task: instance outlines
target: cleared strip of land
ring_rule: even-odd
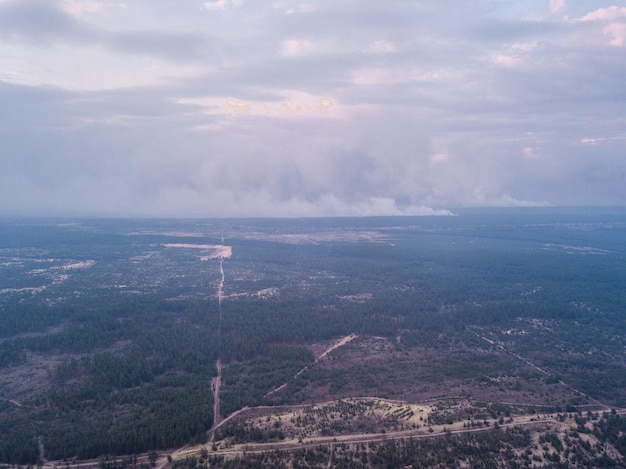
[[[315,359],[314,363],[316,363],[325,357],[331,352],[336,349],[345,345],[359,336],[353,333],[340,339],[334,343],[323,352],[320,356]],[[286,382],[266,394],[265,397],[267,397],[280,391],[288,386],[289,382]],[[309,366],[305,366],[294,375],[292,379],[296,378],[309,368]]]

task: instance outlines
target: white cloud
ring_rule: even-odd
[[[609,39],[608,44],[616,47],[620,47],[626,45],[626,7],[610,6],[605,8],[600,8],[589,13],[573,21],[575,23],[604,23],[605,25],[602,30],[603,34]]]
[[[333,99],[326,96],[317,96],[293,90],[282,90],[281,99],[272,101],[245,100],[229,97],[177,98],[176,102],[180,104],[188,104],[201,108],[204,115],[228,115],[234,117],[252,116],[278,118],[334,118],[341,117],[341,111]]]
[[[208,10],[215,10],[224,9],[228,3],[227,0],[213,0],[215,1],[205,2],[203,5],[204,8]]]
[[[613,137],[608,137],[586,138],[582,138],[577,142],[584,145],[594,145],[604,143],[608,143],[626,141],[626,137],[622,136],[615,136]]]
[[[499,65],[510,68],[518,68],[530,65],[532,65],[532,60],[535,60],[535,52],[538,47],[537,42],[527,42],[523,43],[515,43],[503,46],[495,55],[493,59],[494,62]]]
[[[536,159],[541,157],[540,149],[536,147],[524,147],[522,150],[522,154],[524,158],[529,159]]]
[[[280,53],[283,57],[294,57],[302,55],[314,50],[314,44],[312,41],[301,39],[290,39],[283,42],[281,46]]]
[[[72,14],[76,15],[80,15],[86,13],[93,13],[102,11],[105,5],[103,2],[91,1],[68,0],[64,0],[63,4],[66,11]]]
[[[550,0],[549,7],[551,12],[553,13],[557,13],[565,9],[566,4],[566,0]]]
[[[446,153],[437,153],[430,156],[430,162],[433,164],[442,163],[448,161],[449,157],[450,156]]]
[[[626,23],[614,22],[606,26],[603,31],[605,35],[610,38],[609,45],[618,47],[623,46],[626,42]]]
[[[297,13],[310,13],[316,10],[315,5],[311,3],[299,2],[294,5],[294,2],[289,0],[285,1],[276,1],[271,4],[273,8],[282,12],[287,15],[291,15]]]
[[[203,8],[210,11],[217,10],[221,10],[225,9],[230,6],[241,6],[241,0],[214,0],[212,1],[208,1],[203,3]]]
[[[379,40],[371,43],[368,48],[368,52],[379,53],[389,53],[396,52],[397,48],[396,44],[390,41]]]
[[[595,138],[584,138],[579,141],[582,144],[590,144],[594,145],[604,140],[601,139]]]
[[[377,67],[373,68],[361,68],[353,71],[351,79],[351,82],[356,85],[364,85],[368,86],[377,85],[388,85],[398,81],[401,77],[400,71],[390,68]]]
[[[612,21],[624,18],[626,18],[626,7],[609,6],[611,7],[601,8],[588,13],[582,17],[574,21],[576,22],[601,21]]]
[[[105,2],[101,1],[85,0],[63,0],[63,7],[65,11],[74,16],[78,17],[82,17],[101,13],[108,9],[127,9],[127,2],[119,2],[109,1]]]

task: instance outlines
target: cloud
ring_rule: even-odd
[[[70,13],[76,15],[81,15],[87,13],[94,13],[102,11],[105,7],[105,3],[96,1],[88,1],[68,0],[64,0],[64,9]]]
[[[586,138],[579,139],[579,143],[586,145],[594,145],[604,143],[626,141],[626,136],[617,136],[616,137],[612,137],[606,138],[607,137]]]
[[[551,11],[567,13],[576,20],[547,15],[546,3],[484,2],[471,6],[448,0],[432,3],[400,2],[393,8],[374,0],[335,2],[160,2],[137,0],[122,7],[120,2],[8,0],[0,2],[0,139],[3,153],[0,162],[0,214],[223,216],[403,215],[444,213],[452,207],[493,205],[626,204],[624,145],[625,63],[623,59],[625,9],[600,1],[592,12],[575,3],[551,2]]]
[[[311,41],[300,39],[288,39],[282,43],[281,48],[281,55],[285,57],[294,57],[302,55],[310,51],[314,50],[315,44]]]
[[[449,157],[450,156],[446,153],[437,153],[430,156],[430,160],[432,164],[442,163],[448,161]]]
[[[238,6],[241,2],[238,0],[214,0],[203,3],[203,8],[207,10],[223,10],[230,6]]]
[[[31,42],[47,41],[55,38],[75,40],[92,40],[90,32],[61,8],[58,2],[51,0],[10,0],[0,3],[0,36]]]
[[[552,205],[546,201],[526,200],[522,200],[512,197],[508,193],[495,198],[488,198],[481,187],[476,187],[474,193],[477,197],[475,202],[477,206],[490,207],[548,207]]]
[[[600,21],[612,21],[626,18],[626,7],[609,6],[611,7],[601,8],[588,13],[579,19],[575,20],[577,22]]]
[[[565,9],[566,4],[566,0],[550,0],[549,5],[550,11],[553,13],[557,13]]]
[[[605,36],[609,38],[608,45],[619,47],[626,45],[626,7],[609,6],[611,7],[601,8],[590,12],[579,18],[574,20],[573,23],[600,23],[604,25],[602,31]]]
[[[191,33],[169,33],[150,31],[134,31],[130,32],[123,32],[111,34],[106,42],[111,47],[123,53],[141,55],[148,55],[174,61],[186,61],[194,58],[209,57],[212,51],[210,45],[202,35]]]
[[[397,47],[392,41],[377,40],[373,42],[368,46],[368,51],[375,53],[391,53],[397,51]]]
[[[609,42],[610,46],[623,46],[626,42],[626,22],[622,23],[616,23],[612,23],[606,26],[603,31],[605,35],[609,36],[611,38]]]
[[[224,9],[228,3],[227,0],[215,0],[211,2],[205,2],[203,5],[204,8],[208,10],[215,10]]]
[[[522,149],[522,154],[524,158],[529,159],[533,159],[540,158],[541,156],[539,148],[527,146]]]
[[[68,13],[77,17],[81,17],[102,14],[102,13],[112,9],[126,9],[128,6],[126,2],[101,1],[81,0],[63,0],[63,9]]]

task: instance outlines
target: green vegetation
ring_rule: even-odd
[[[314,220],[223,220],[219,221],[95,220],[58,224],[43,220],[0,222],[0,433],[0,464],[36,464],[41,441],[47,460],[138,454],[205,441],[214,419],[211,386],[219,356],[223,365],[220,412],[223,418],[246,406],[304,404],[358,396],[372,396],[418,402],[433,399],[472,399],[485,402],[484,410],[434,410],[429,423],[462,422],[473,427],[486,418],[506,420],[515,409],[546,409],[563,412],[626,406],[626,324],[623,319],[626,300],[626,214],[621,211],[599,213],[519,210],[508,213],[475,211],[448,218],[389,218]],[[432,454],[432,464],[446,464],[423,441],[378,443],[366,453],[366,464],[417,450]],[[279,441],[282,429],[257,429],[234,424],[220,428],[218,435],[258,441]],[[217,297],[221,275],[219,258],[200,259],[213,251],[183,245],[219,245],[223,234],[234,255],[223,260],[224,280],[221,315]],[[605,417],[596,437],[622,451],[619,417]],[[497,458],[516,447],[499,432],[504,441],[488,447],[474,462]],[[374,428],[328,421],[324,431],[329,435]],[[359,337],[318,361],[314,360],[338,339],[354,333]],[[314,447],[293,458],[323,459]],[[454,438],[456,451],[465,452],[462,436]],[[545,445],[559,446],[553,436],[545,435]],[[587,450],[585,461],[597,461]]]

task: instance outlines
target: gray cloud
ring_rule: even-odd
[[[124,8],[76,1],[70,11],[64,2],[0,1],[0,24],[6,43],[0,81],[0,214],[224,216],[258,216],[422,214],[458,206],[555,204],[560,205],[624,204],[626,129],[625,45],[619,45],[624,18],[575,20],[609,3],[586,9],[568,6],[557,15],[550,12],[549,3],[480,2],[475,4],[397,2],[393,8],[375,1],[315,2],[228,2],[207,10],[199,0],[175,7],[169,2],[131,2]]]
[[[55,0],[9,0],[0,4],[0,35],[13,41],[54,43],[60,41],[81,42],[85,45],[97,45],[110,48],[120,53],[151,56],[176,61],[210,58],[212,49],[210,36],[199,33],[157,30],[140,30],[118,31],[104,30],[85,23],[73,17],[62,8],[62,3]]]
[[[203,36],[196,33],[169,33],[145,31],[131,31],[111,35],[107,42],[112,47],[121,52],[136,54],[145,54],[170,60],[179,61],[186,61],[194,59],[211,58],[211,43]]]
[[[0,3],[0,36],[11,37],[23,41],[46,41],[52,39],[72,39],[76,40],[90,38],[90,33],[83,26],[60,8],[56,0],[9,0]]]

